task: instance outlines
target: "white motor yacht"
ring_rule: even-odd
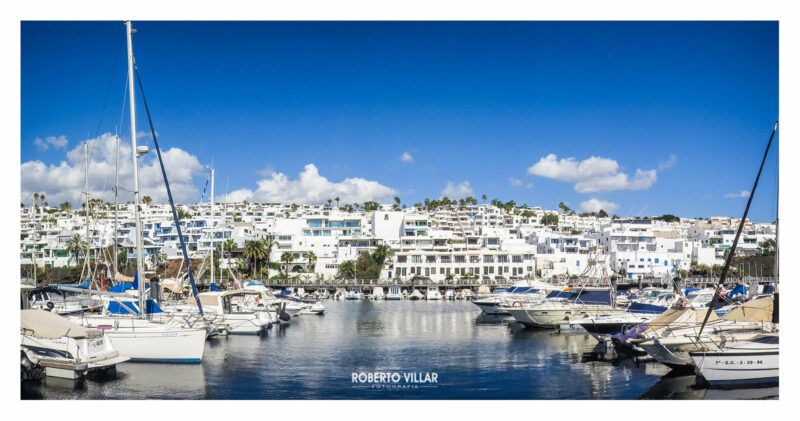
[[[426,300],[431,301],[440,301],[442,300],[442,296],[440,292],[438,287],[435,287],[431,286],[427,288]]]
[[[21,310],[21,347],[34,355],[39,365],[45,368],[46,376],[73,379],[79,378],[89,372],[112,369],[119,363],[129,360],[130,358],[119,353],[100,330],[86,328],[76,324],[56,314],[38,309]]]
[[[403,299],[403,295],[401,291],[399,286],[390,286],[388,290],[388,293],[385,298],[387,300],[401,300]]]
[[[375,300],[382,300],[386,298],[386,296],[382,287],[378,286],[374,288],[373,287],[372,299]]]

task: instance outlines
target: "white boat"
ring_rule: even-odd
[[[385,298],[387,300],[402,300],[403,296],[399,286],[390,286],[388,290],[388,293]]]
[[[746,340],[758,334],[771,331],[773,327],[771,322],[773,302],[771,298],[762,298],[746,302],[725,314],[722,318],[707,323],[700,334],[701,324],[678,328],[666,329],[658,335],[638,344],[638,346],[657,361],[670,367],[679,369],[693,367],[693,362],[687,351],[701,348],[710,351],[719,350],[721,345]]]
[[[694,364],[696,373],[702,377],[712,386],[732,386],[777,383],[779,378],[779,338],[777,332],[759,335],[743,341],[725,345],[711,351],[701,350],[703,351],[688,352]]]
[[[515,283],[515,285],[507,289],[503,288],[498,288],[493,292],[489,292],[487,287],[481,287],[477,298],[473,298],[472,302],[482,310],[485,314],[494,315],[510,315],[506,307],[516,307],[538,303],[542,302],[546,297],[548,293],[559,288],[545,283],[537,282],[530,284],[526,281]],[[472,292],[468,290],[469,294]]]
[[[121,355],[129,357],[133,361],[151,361],[197,363],[201,362],[204,349],[207,331],[203,328],[190,329],[167,323],[160,323],[138,317],[84,314],[76,316],[69,316],[69,320],[84,327],[102,330],[105,337],[109,339],[112,345]]]
[[[449,300],[455,300],[456,298],[456,293],[454,289],[447,289],[444,296],[444,299]]]
[[[129,357],[120,354],[100,330],[90,329],[75,324],[64,318],[53,313],[37,309],[21,310],[21,346],[35,357],[37,363],[44,368],[47,376],[72,379],[79,378],[91,371],[101,371],[112,369],[119,363],[127,361]]]
[[[352,287],[350,291],[345,294],[344,299],[347,300],[360,300],[363,298],[363,294],[360,287]]]
[[[54,286],[48,286],[33,289],[27,292],[27,297],[30,302],[30,308],[35,309],[40,309],[62,315],[98,310],[103,304],[101,301],[84,296],[74,296],[65,292]]]
[[[372,298],[374,300],[382,300],[386,298],[383,288],[379,286],[378,286],[373,289]]]
[[[442,300],[442,296],[440,292],[438,287],[429,286],[427,289],[426,299],[429,301],[440,301]]]
[[[218,316],[215,320],[216,327],[227,334],[257,334],[269,328],[277,318],[277,312],[263,305],[259,307],[260,292],[245,290],[231,290],[229,291],[211,291],[198,294],[204,312]],[[165,304],[161,306],[166,314],[187,313],[197,313],[197,308],[194,302],[194,297],[190,297],[185,303]]]
[[[425,296],[417,290],[415,289],[408,295],[408,299],[411,300],[420,300],[425,298]]]
[[[610,303],[610,293],[609,289],[581,288],[570,291],[555,291],[548,295],[546,301],[531,304],[515,303],[510,307],[501,307],[500,310],[506,312],[512,316],[519,322],[529,327],[558,328],[562,325],[570,325],[575,320],[597,317],[603,315],[625,312],[624,310],[612,307]],[[569,298],[564,297],[568,292]]]

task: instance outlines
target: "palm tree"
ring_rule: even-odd
[[[144,196],[141,201],[146,205],[148,205],[152,202],[152,198],[149,196]]]
[[[334,200],[335,200],[337,204],[337,208],[339,208],[340,199],[337,195]]]
[[[382,269],[384,264],[387,259],[394,255],[393,252],[389,246],[385,244],[379,244],[376,248],[372,255],[374,261],[379,264]]]
[[[74,254],[74,256],[79,263],[81,261],[80,256],[84,253],[87,246],[86,242],[82,240],[81,234],[74,234],[67,242],[66,251],[71,254]]]
[[[261,239],[266,255],[266,266],[269,267],[271,255],[272,252],[274,247],[275,247],[276,243],[272,238],[263,238],[265,239]]]
[[[317,257],[313,251],[307,251],[309,252],[305,252],[303,256],[307,259],[308,263],[308,272],[314,272],[314,263],[316,262],[317,258]]]
[[[33,203],[34,210],[37,210],[38,208],[39,193],[34,193],[33,198],[34,196],[34,205]]]
[[[248,259],[253,259],[253,278],[257,278],[257,263],[258,259],[262,259],[265,257],[266,253],[263,242],[260,240],[247,240],[244,245],[244,249],[243,256]]]
[[[486,202],[487,198],[487,197],[484,193],[481,197],[484,203]]]
[[[340,264],[338,269],[338,273],[346,278],[352,278],[355,276],[356,268],[355,262],[352,260],[347,260]]]
[[[289,251],[286,251],[281,254],[280,261],[284,263],[285,267],[285,269],[284,273],[288,276],[289,266],[294,259],[294,257],[293,253]]]

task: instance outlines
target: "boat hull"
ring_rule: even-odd
[[[701,375],[711,386],[731,386],[761,384],[773,384],[778,383],[779,373],[779,354],[777,350],[768,352],[746,352],[742,353],[728,352],[691,352],[690,356],[695,365],[697,374]]]

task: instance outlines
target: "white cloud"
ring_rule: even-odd
[[[48,136],[43,140],[40,138],[35,138],[34,143],[38,149],[43,151],[49,149],[50,146],[57,148],[65,148],[68,142],[67,138],[63,135],[56,137],[52,136]]]
[[[411,154],[407,152],[403,152],[400,159],[401,159],[401,161],[409,163],[413,162],[413,157]]]
[[[513,186],[518,187],[523,185],[523,181],[512,176],[511,175],[508,179],[510,184]]]
[[[451,199],[458,199],[463,198],[474,195],[473,189],[471,187],[469,181],[464,181],[456,185],[452,182],[448,180],[447,186],[443,189],[441,193],[443,197],[447,197]]]
[[[561,181],[575,183],[574,190],[580,193],[587,193],[603,191],[624,190],[648,190],[657,179],[656,169],[648,170],[637,169],[631,179],[627,174],[619,172],[619,164],[615,160],[594,156],[582,161],[578,161],[571,157],[558,160],[556,154],[549,154],[541,159],[527,170],[529,174]]]
[[[84,153],[82,143],[66,153],[66,160],[62,160],[58,165],[52,164],[48,165],[38,160],[21,163],[21,201],[29,204],[34,193],[45,193],[46,199],[52,206],[67,200],[77,207],[83,202],[84,176]],[[109,201],[113,200],[112,186],[114,181],[115,159],[115,136],[107,133],[89,141],[89,188],[91,197]],[[172,148],[162,153],[173,196],[178,203],[193,203],[199,199],[199,193],[193,182],[193,177],[204,171],[196,157],[178,148]],[[167,197],[162,174],[155,152],[153,151],[139,160],[140,189],[142,196],[149,196],[157,203],[167,203]],[[132,194],[121,189],[133,190],[133,167],[130,143],[123,140],[120,144],[119,178],[121,187],[119,198],[121,202],[132,201]],[[59,144],[67,145],[66,137]]]
[[[533,187],[533,183],[531,182],[530,182],[524,187],[527,189],[529,189]]]
[[[725,193],[724,198],[747,198],[750,196],[750,192],[745,190],[740,191],[742,192],[736,193],[732,193],[726,194]]]
[[[593,198],[586,201],[581,202],[579,206],[580,211],[585,212],[599,212],[601,209],[610,214],[620,207],[619,205],[613,202]]]
[[[328,199],[339,197],[342,203],[361,203],[368,201],[387,202],[398,193],[396,190],[376,182],[357,177],[347,178],[340,182],[332,182],[320,175],[316,166],[311,163],[306,165],[304,169],[299,175],[297,179],[292,180],[284,174],[273,171],[268,178],[261,179],[257,182],[258,188],[254,191],[247,188],[238,189],[228,194],[228,200],[232,202],[247,200],[253,202],[270,202],[316,204],[326,203]]]
[[[661,171],[665,170],[671,167],[676,163],[677,163],[677,159],[676,155],[672,154],[668,159],[668,160],[660,162],[658,166],[658,170]]]

